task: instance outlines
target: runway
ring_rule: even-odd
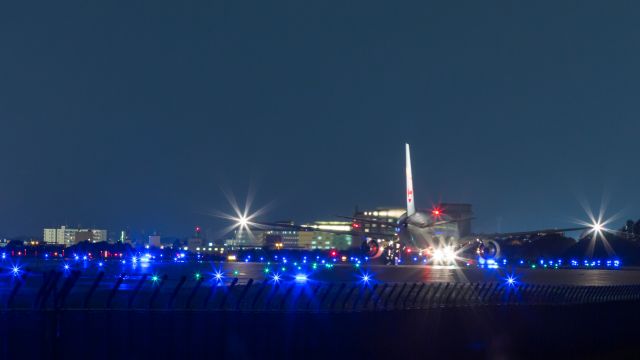
[[[106,261],[100,267],[96,261],[76,261],[42,260],[30,261],[26,260],[19,264],[21,275],[26,275],[25,290],[38,287],[43,273],[53,269],[67,274],[74,269],[83,272],[76,286],[88,287],[100,271],[105,272],[104,283],[114,282],[122,274],[127,274],[121,290],[125,290],[145,274],[149,277],[166,275],[169,283],[177,282],[184,275],[187,279],[185,287],[192,286],[194,278],[201,276],[206,280],[212,280],[216,273],[223,277],[225,283],[236,277],[239,283],[245,283],[250,279],[257,281],[272,281],[275,273],[282,282],[295,281],[296,276],[302,275],[310,282],[333,283],[358,283],[366,275],[373,283],[487,283],[504,282],[507,277],[511,277],[521,284],[538,285],[564,285],[587,286],[624,285],[640,284],[640,268],[602,269],[576,269],[570,268],[548,269],[507,266],[496,268],[414,265],[388,266],[384,265],[364,264],[358,267],[342,263],[338,263],[330,267],[318,266],[314,269],[310,264],[301,264],[226,262],[191,262],[179,263],[171,262],[127,263],[123,264],[118,261]],[[3,270],[0,279],[0,293],[7,292],[14,279],[10,263],[2,263]]]

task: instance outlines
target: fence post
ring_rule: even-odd
[[[246,284],[237,300],[236,305],[236,310],[240,310],[242,301],[248,292],[254,282],[252,278],[248,280],[247,284]]]
[[[106,306],[107,308],[111,308],[111,305],[112,301],[118,290],[123,281],[126,276],[126,274],[122,273],[118,278],[107,299]]]
[[[46,289],[42,296],[39,308],[44,308],[46,307],[46,303],[51,293],[55,291],[58,282],[62,274],[59,272],[55,271],[52,276],[53,276]]]
[[[320,289],[322,286],[322,284],[317,284],[309,298],[306,305],[306,310],[309,310],[314,299],[316,299],[317,294],[319,293]]]
[[[417,301],[420,295],[426,286],[427,285],[423,282],[420,286],[414,297],[411,307],[411,308],[415,308],[417,303]]]
[[[450,289],[450,291],[444,301],[445,305],[451,305],[450,301],[451,302],[454,302],[455,298],[454,294],[457,294],[456,290],[457,290],[458,286],[459,288],[458,284],[453,283]]]
[[[230,294],[235,286],[238,282],[239,279],[237,278],[233,278],[231,282],[225,292],[221,301],[220,306],[219,304],[219,309],[223,310],[226,304],[226,302]]]
[[[438,292],[443,283],[435,283],[437,284],[429,283],[429,288],[426,294],[425,295],[426,301],[427,299],[426,307],[432,307],[435,301],[435,296]]]
[[[398,305],[398,303],[403,294],[404,291],[407,286],[407,283],[403,283],[402,287],[400,289],[398,294],[395,299],[393,303],[393,309],[397,309]]]
[[[254,310],[258,300],[266,287],[268,281],[266,280],[262,282],[262,283],[255,295],[251,304],[251,309]]]
[[[185,304],[185,309],[190,309],[192,301],[195,297],[204,280],[204,277],[200,276],[197,280],[196,284],[192,290]]]
[[[143,274],[143,275],[138,282],[132,292],[129,298],[128,305],[128,309],[132,308],[134,302],[141,288],[146,280],[148,275],[147,274]]]
[[[337,293],[331,302],[329,308],[330,312],[331,310],[335,310],[335,305],[338,299],[342,293],[345,287],[346,287],[346,283],[342,283],[338,289]]]
[[[92,285],[86,295],[84,301],[84,308],[88,308],[90,300],[93,294],[104,276],[104,272],[100,271],[92,284]]]
[[[279,283],[275,283],[272,287],[272,288],[269,294],[265,300],[265,305],[264,309],[267,310],[269,307],[271,303],[272,299],[278,291],[279,289]]]
[[[39,306],[40,300],[43,295],[48,287],[50,282],[52,281],[55,271],[53,270],[48,271],[50,272],[43,273],[43,282],[38,291],[34,300],[34,304],[33,305],[35,309]]]
[[[398,284],[396,283],[394,283],[389,293],[385,299],[383,306],[383,309],[387,310],[389,301],[393,295]]]
[[[352,307],[352,311],[356,311],[357,306],[359,303],[362,297],[366,292],[367,291],[367,287],[366,284],[362,286],[364,287],[359,288],[358,295],[354,301],[354,303]]]
[[[365,299],[364,303],[363,304],[363,310],[365,310],[367,308],[370,301],[373,297],[375,294],[376,289],[377,291],[378,284],[374,284],[372,288],[370,290],[369,294]],[[374,305],[374,311],[375,309],[375,303]]]
[[[342,306],[342,310],[345,310],[347,305],[348,301],[352,295],[358,285],[356,284],[354,284],[349,291],[346,296],[343,302]]]
[[[410,297],[410,296],[417,286],[417,283],[413,283],[408,292],[404,300],[402,308],[406,310],[408,301],[409,301]]]
[[[469,301],[469,299],[474,290],[477,285],[477,283],[465,283],[465,287],[460,297],[461,302],[462,300],[462,305],[466,305]]]
[[[289,297],[295,286],[295,283],[292,283],[285,292],[281,300],[280,305],[280,310],[284,310],[286,303],[288,297]]]
[[[57,295],[54,300],[54,305],[56,309],[62,308],[67,297],[73,287],[80,276],[80,271],[73,270],[70,275],[65,281],[61,290]]]
[[[7,308],[11,308],[13,304],[13,301],[17,294],[27,277],[26,273],[25,272],[20,278],[18,278],[9,296],[6,304]]]
[[[213,284],[211,286],[208,292],[203,301],[203,309],[206,309],[210,300],[210,299],[216,291],[218,286],[223,285],[222,281],[218,280],[215,280]]]
[[[378,296],[375,297],[373,306],[373,310],[375,310],[378,308],[378,304],[383,296],[383,295],[388,287],[388,283],[385,283],[382,288],[378,295]]]
[[[150,298],[149,303],[149,309],[151,309],[161,289],[166,282],[168,278],[166,274],[161,277],[159,284],[157,286],[154,290]]]

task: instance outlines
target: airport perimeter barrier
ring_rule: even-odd
[[[39,276],[30,277],[25,274],[8,282],[9,289],[0,296],[0,311],[23,310],[133,310],[251,311],[353,312],[372,311],[390,311],[454,307],[564,305],[601,303],[640,300],[640,285],[592,286],[540,285],[517,283],[362,283],[322,283],[309,280],[280,282],[248,280],[242,283],[236,278],[223,280],[181,277],[177,279],[170,279],[166,276],[152,278],[146,275],[128,276],[124,274],[107,279],[102,271],[94,278],[82,278],[79,271],[63,273],[54,270]],[[31,286],[24,286],[29,280]]]

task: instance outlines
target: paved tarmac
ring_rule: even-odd
[[[571,268],[549,269],[518,267],[482,268],[474,267],[411,265],[392,266],[368,264],[357,267],[351,264],[339,263],[329,268],[319,265],[315,269],[309,264],[277,264],[233,262],[220,263],[210,262],[191,262],[179,263],[169,262],[129,263],[123,264],[117,261],[108,261],[99,266],[99,261],[76,261],[42,260],[30,261],[26,260],[19,264],[21,275],[26,275],[27,279],[21,291],[28,291],[39,287],[42,283],[42,274],[52,269],[58,270],[68,274],[71,270],[78,270],[83,273],[75,287],[89,287],[99,272],[104,271],[103,285],[114,283],[121,273],[127,276],[120,290],[126,290],[134,285],[145,273],[149,277],[167,275],[169,285],[177,283],[182,276],[186,276],[187,280],[184,286],[189,287],[195,283],[196,276],[203,276],[205,280],[213,279],[216,273],[223,275],[226,283],[236,276],[241,284],[251,279],[255,281],[271,280],[276,273],[283,282],[295,281],[295,276],[305,275],[309,282],[323,282],[352,283],[360,281],[365,274],[374,282],[380,283],[451,282],[504,282],[507,277],[511,277],[522,284],[595,286],[640,284],[640,268],[604,269],[575,269]],[[10,270],[11,264],[3,262],[0,280],[0,293],[7,293],[15,279]],[[70,269],[64,270],[65,263]]]

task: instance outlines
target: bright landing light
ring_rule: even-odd
[[[247,226],[249,222],[249,221],[246,216],[242,216],[237,219],[237,226],[239,227],[243,227],[243,228]]]
[[[603,230],[604,229],[603,224],[599,223],[600,222],[596,222],[592,224],[591,223],[591,228],[594,233],[601,233]]]
[[[434,262],[439,263],[454,263],[456,258],[456,254],[452,246],[447,246],[442,248],[436,249],[433,253],[433,258]]]

